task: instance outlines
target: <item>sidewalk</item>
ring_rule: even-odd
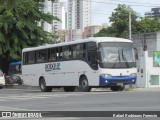
[[[150,88],[129,88],[128,91],[147,91],[145,92],[154,91],[159,91],[160,93],[160,87],[152,87]]]

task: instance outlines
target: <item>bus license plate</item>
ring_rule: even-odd
[[[117,83],[117,86],[123,86],[123,83]]]

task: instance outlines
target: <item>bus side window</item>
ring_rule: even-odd
[[[42,58],[41,56],[42,62],[46,62],[48,57],[46,56],[48,56],[47,52],[48,54],[47,49],[43,50],[41,50],[41,54]]]
[[[73,48],[73,59],[85,60],[85,51],[86,47],[85,49],[85,44],[76,44],[78,45],[74,45]]]
[[[49,50],[49,61],[56,61],[57,59],[58,52],[58,48],[53,48]]]
[[[47,60],[47,49],[43,50],[40,50],[36,51],[36,62],[39,62],[37,63],[42,62],[46,62]]]
[[[62,47],[62,52],[63,60],[69,60],[71,56],[71,46],[64,46],[66,47]]]
[[[28,64],[28,54],[29,53],[25,52],[23,54],[23,63],[24,65]]]
[[[58,60],[61,61],[63,59],[62,54],[62,47],[60,47],[59,50]]]
[[[31,51],[33,52],[28,52],[28,63],[30,64],[35,63],[35,51]]]

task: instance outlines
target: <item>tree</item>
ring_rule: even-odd
[[[123,4],[124,5],[120,5],[120,3],[117,8],[116,7],[115,12],[113,12],[110,18],[109,17],[111,23],[113,24],[110,27],[106,28],[105,33],[103,34],[104,36],[117,37],[128,38],[129,34],[129,10],[131,14],[132,27],[132,31],[135,32],[136,32],[136,30],[134,26],[136,26],[134,25],[138,23],[137,22],[136,20],[138,17],[137,13],[130,8],[130,7]],[[94,36],[98,36],[98,34],[100,34],[102,32],[104,32],[104,28],[101,32],[96,35]]]
[[[155,32],[160,31],[160,19],[156,18],[153,19],[149,18],[145,18],[140,21],[138,21],[137,29],[137,33],[151,32]]]
[[[107,36],[112,37],[116,37],[115,34],[115,29],[113,27],[109,27],[107,28],[103,28],[102,31],[101,29],[99,33],[98,31],[98,33],[93,36],[95,37],[103,37]]]
[[[43,3],[46,0],[0,0],[0,65],[2,66],[3,61],[5,61],[21,59],[21,52],[23,48],[36,46],[44,44],[49,42],[48,37],[49,33],[44,31],[42,27],[37,24],[42,21],[46,21],[44,22],[52,23],[53,19],[56,20],[60,20],[48,13],[46,13],[48,14],[41,12],[40,8],[44,6]],[[56,0],[52,0],[53,2]]]

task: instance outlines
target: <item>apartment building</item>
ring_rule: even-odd
[[[145,12],[145,17],[150,18],[160,18],[160,8],[152,8],[151,11],[147,12]]]
[[[58,17],[61,21],[59,21],[53,20],[52,24],[46,23],[48,22],[41,23],[41,24],[43,27],[45,31],[52,32],[56,32],[57,30],[66,29],[66,3],[64,2],[58,2],[54,3],[48,0],[45,0],[44,7],[44,9],[42,11],[46,13],[49,13],[54,16]]]
[[[84,27],[91,26],[91,0],[69,0],[67,1],[68,3],[68,29],[84,29]]]

